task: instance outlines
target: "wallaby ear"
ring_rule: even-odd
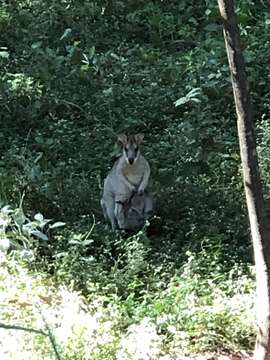
[[[144,138],[144,134],[140,133],[135,135],[135,139],[138,144],[142,143],[142,142]]]
[[[124,134],[119,134],[117,138],[118,141],[124,145],[128,142],[127,136]]]

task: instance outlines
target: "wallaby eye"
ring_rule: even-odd
[[[139,152],[138,151],[138,149],[137,145],[134,149],[135,153]]]
[[[125,145],[124,149],[127,153],[128,150],[128,147],[126,146]]]

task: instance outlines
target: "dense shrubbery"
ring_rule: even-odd
[[[212,1],[198,2],[194,0],[169,1],[71,1],[14,0],[2,2],[0,6],[0,203],[12,206],[1,211],[5,219],[1,224],[2,250],[24,248],[20,256],[33,269],[40,269],[53,276],[55,281],[82,292],[88,300],[101,296],[106,304],[117,304],[120,318],[112,345],[115,353],[126,328],[148,315],[155,325],[164,352],[168,343],[175,342],[176,346],[191,350],[195,342],[202,349],[218,347],[236,349],[250,342],[251,326],[245,322],[250,303],[240,303],[238,312],[225,302],[230,298],[237,303],[239,294],[252,292],[248,275],[251,255],[241,178],[233,102],[226,57],[216,4]],[[99,202],[102,181],[117,153],[115,139],[118,132],[144,132],[146,138],[144,152],[152,167],[152,188],[156,201],[156,218],[147,231],[126,239],[104,230]],[[269,83],[265,74],[270,55],[268,43],[270,4],[251,1],[238,1],[238,9],[259,134],[259,151],[266,194],[269,198]],[[66,228],[53,229],[53,222],[66,221]],[[188,293],[192,297],[193,307],[188,311]],[[222,319],[227,325],[225,333],[218,322]],[[210,310],[222,298],[219,310]],[[52,221],[45,223],[39,212]],[[213,293],[216,285],[219,292],[215,300]],[[236,268],[244,274],[235,275]],[[109,358],[101,354],[98,359]]]
[[[34,360],[43,357],[53,359],[53,348],[46,334],[51,334],[62,359],[159,359],[165,354],[173,359],[185,353],[196,351],[223,349],[234,351],[250,348],[253,344],[253,281],[242,273],[241,267],[235,266],[228,275],[222,274],[218,264],[213,258],[211,264],[214,270],[206,279],[201,270],[209,271],[207,260],[202,260],[205,253],[197,255],[189,253],[187,263],[168,281],[164,281],[165,274],[168,270],[167,263],[155,268],[148,264],[138,241],[133,238],[126,247],[126,256],[132,255],[129,269],[116,264],[109,275],[103,273],[96,277],[104,282],[91,282],[90,276],[87,285],[88,295],[83,297],[81,293],[74,290],[74,282],[69,279],[69,287],[62,285],[57,288],[53,282],[40,274],[32,276],[24,266],[18,265],[18,261],[1,257],[0,279],[1,283],[1,303],[6,305],[1,310],[1,319],[7,324],[20,324],[29,329],[43,331],[44,335],[13,330],[1,329],[1,351],[9,360],[22,354],[21,360],[30,357]],[[144,279],[139,274],[147,269],[148,273],[147,283],[143,285]],[[93,270],[96,266],[87,264],[84,270]],[[62,277],[66,274],[66,269],[62,268],[63,272]],[[107,290],[104,283],[107,282]]]

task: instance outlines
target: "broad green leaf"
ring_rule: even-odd
[[[0,240],[0,251],[5,252],[9,249],[10,245],[10,240],[6,237],[1,237]]]
[[[67,224],[64,222],[56,222],[49,226],[50,229],[55,229],[56,228],[65,226]]]
[[[81,244],[82,246],[86,246],[91,244],[95,241],[91,239],[88,240],[84,240]]]
[[[9,58],[9,52],[4,50],[0,50],[0,57],[7,59]]]
[[[196,97],[201,94],[201,92],[200,88],[194,88],[184,97],[182,97],[175,101],[174,103],[176,107],[183,105],[191,101],[198,103],[201,101]]]
[[[41,213],[37,213],[36,215],[35,213],[34,219],[41,222],[42,220],[43,222],[44,218],[42,214]]]
[[[12,214],[13,219],[18,226],[20,227],[25,223],[26,219],[26,218],[24,214],[22,209],[20,208],[16,209],[15,208],[13,215]]]
[[[48,239],[48,238],[45,234],[38,230],[31,230],[31,234],[37,237],[42,240],[47,241]]]
[[[5,214],[9,214],[13,212],[12,208],[8,205],[4,206],[1,210],[1,212]]]

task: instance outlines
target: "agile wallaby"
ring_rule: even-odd
[[[138,134],[133,136],[121,135],[118,136],[118,140],[122,145],[122,155],[115,163],[112,169],[104,181],[104,186],[103,195],[101,200],[101,204],[105,218],[110,221],[113,231],[117,228],[125,229],[126,224],[125,213],[125,206],[129,201],[134,193],[138,193],[138,195],[143,195],[148,184],[150,173],[150,167],[147,161],[140,152],[140,145],[143,139],[143,134]]]

